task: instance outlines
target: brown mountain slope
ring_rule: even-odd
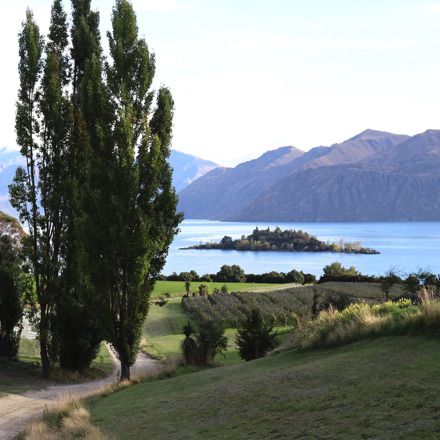
[[[194,182],[179,193],[179,209],[185,212],[185,218],[195,218],[218,219],[235,218],[242,208],[288,176],[309,169],[317,169],[324,166],[354,163],[374,155],[380,152],[384,152],[408,139],[408,136],[371,130],[367,130],[344,142],[328,147],[316,147],[305,153],[293,147],[283,147],[266,153],[258,159],[241,164],[234,168],[217,168]],[[246,212],[242,212],[238,217],[246,219]]]
[[[302,170],[296,172],[279,182],[234,215],[222,219],[241,221],[436,221],[440,220],[440,176],[438,172],[440,165],[440,131],[429,130],[424,133],[416,136],[383,152],[378,153],[356,163]]]
[[[406,135],[401,135],[368,129],[363,132],[339,144],[335,144],[331,147],[326,155],[315,159],[302,166],[302,169],[311,168],[316,168],[322,166],[338,165],[348,163],[354,163],[362,160],[375,154],[386,151],[395,146],[411,138]]]
[[[213,219],[223,215],[229,215],[235,212],[239,206],[243,206],[290,173],[290,165],[305,153],[293,147],[283,147],[276,150],[269,151],[257,159],[240,164],[234,168],[219,167],[206,174],[182,190],[179,194],[179,210],[184,211],[186,218],[204,218]]]

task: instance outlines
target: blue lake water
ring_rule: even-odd
[[[225,264],[237,264],[243,268],[246,273],[261,273],[273,271],[286,272],[295,269],[320,276],[325,265],[338,261],[344,266],[354,266],[365,275],[381,275],[393,266],[403,274],[415,271],[420,268],[428,270],[436,274],[440,274],[440,222],[365,223],[241,223],[200,220],[185,220],[180,227],[181,231],[170,247],[167,262],[162,272],[167,275],[176,272],[195,270],[198,274],[215,273]],[[282,229],[300,229],[313,235],[324,241],[337,242],[342,238],[347,242],[362,241],[362,246],[378,250],[381,255],[362,255],[331,253],[251,252],[212,250],[180,250],[180,248],[210,241],[219,241],[223,236],[228,235],[235,239],[250,234],[257,225],[261,230],[270,227],[272,231],[277,225]]]

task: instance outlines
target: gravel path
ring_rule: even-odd
[[[65,400],[69,398],[82,398],[99,390],[115,382],[118,371],[118,362],[112,350],[109,350],[115,362],[115,369],[111,375],[104,379],[85,383],[70,385],[54,385],[38,391],[30,391],[20,395],[9,395],[0,399],[0,440],[10,440],[25,428],[30,421],[41,419],[44,408],[52,409],[61,400]],[[135,375],[148,372],[156,375],[160,370],[160,363],[140,353],[135,364],[131,369],[131,375]]]

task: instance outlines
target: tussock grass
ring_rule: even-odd
[[[317,318],[305,324],[300,322],[298,328],[293,334],[293,341],[296,348],[302,350],[308,350],[320,347],[332,347],[371,337],[410,334],[440,334],[440,302],[430,291],[424,290],[420,293],[421,305],[413,305],[410,300],[403,299],[396,303],[390,301],[382,304],[370,305],[364,301],[356,304],[352,304],[341,312],[331,307],[327,310],[320,312]]]
[[[54,440],[58,439],[67,440],[79,439],[96,440],[107,440],[112,438],[110,436],[102,434],[101,431],[90,423],[90,413],[78,400],[72,400],[68,401],[61,401],[54,410],[44,412],[43,421],[33,422],[28,425],[25,431],[20,437],[21,439],[32,440]]]

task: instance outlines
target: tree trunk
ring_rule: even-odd
[[[126,380],[130,380],[130,366],[126,355],[120,354],[121,370],[121,375],[120,380],[122,381]]]
[[[47,346],[47,318],[45,309],[46,305],[41,303],[40,332],[40,353],[42,365],[42,374],[44,378],[48,378],[50,371],[50,363],[48,355]]]

